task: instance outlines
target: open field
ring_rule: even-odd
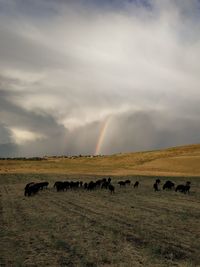
[[[200,218],[200,177],[187,178],[175,177],[169,178],[176,183],[182,183],[189,179],[192,183],[190,195],[167,191],[153,192],[152,185],[155,178],[142,176],[138,177],[128,176],[131,181],[140,180],[141,188],[135,189],[131,185],[120,189],[117,183],[122,177],[112,176],[112,181],[116,188],[116,194],[110,195],[108,191],[99,189],[90,192],[79,189],[59,193],[53,190],[53,183],[57,180],[97,180],[99,176],[48,174],[19,174],[0,174],[0,266],[81,266],[85,267],[102,266],[178,266],[200,266],[200,228],[199,224]],[[50,181],[49,189],[29,198],[23,197],[23,189],[25,184],[31,181],[45,181]],[[161,178],[162,183],[167,178]]]
[[[15,266],[81,266],[85,267],[104,266],[178,266],[182,267],[191,266],[200,266],[200,163],[200,144],[157,151],[142,152],[90,158],[86,157],[72,158],[49,158],[41,161],[25,160],[0,160],[0,266],[10,267]],[[112,182],[115,186],[117,192],[111,196],[108,191],[99,189],[89,192],[81,189],[58,193],[53,188],[54,181],[71,180],[94,181],[108,175],[112,177]],[[160,177],[162,183],[168,179],[172,180],[177,184],[190,180],[192,183],[190,195],[167,191],[154,192],[152,186],[156,177]],[[50,182],[49,189],[29,198],[23,196],[25,183],[32,182],[46,181]],[[132,182],[139,180],[142,185],[137,190],[132,187],[120,188],[116,181],[129,178]]]
[[[189,146],[185,146],[172,148],[163,150],[123,154],[119,154],[108,156],[88,158],[89,157],[81,157],[73,159],[69,158],[49,158],[45,160],[38,161],[28,160],[0,160],[0,173],[52,173],[75,174],[110,175],[140,175],[185,176],[200,176],[200,145],[191,145]]]

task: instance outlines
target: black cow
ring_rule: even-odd
[[[131,181],[130,180],[126,180],[125,183],[129,185],[131,184]]]
[[[104,181],[101,186],[101,189],[108,189],[108,187],[110,183],[108,181]]]
[[[36,183],[32,183],[34,184],[30,184],[26,189],[25,192],[25,196],[29,196],[28,197],[32,195],[35,195],[40,189],[40,185]]]
[[[39,190],[43,190],[45,188],[46,190],[49,184],[48,182],[41,182],[36,184],[39,186]]]
[[[70,182],[66,181],[64,181],[63,184],[63,191],[66,190],[68,190],[70,187]]]
[[[167,180],[163,186],[163,190],[167,189],[172,190],[175,186],[176,185],[172,182],[168,180],[168,182]]]
[[[185,193],[189,193],[190,187],[191,182],[186,182],[186,184],[185,185],[181,184],[176,187],[175,191],[177,192],[177,191],[187,194]]]
[[[155,191],[159,191],[158,185],[159,185],[161,181],[159,180],[161,179],[156,179],[155,184],[154,182],[153,187]]]
[[[110,185],[109,183],[108,188],[112,195],[115,191],[115,189],[113,185],[111,183]]]
[[[136,181],[134,185],[134,188],[138,188],[139,184],[139,181]]]
[[[57,181],[55,182],[53,187],[56,188],[57,186],[57,184],[62,183],[61,181]]]
[[[153,186],[154,190],[155,191],[159,191],[158,187],[158,183],[156,181]]]
[[[88,183],[84,183],[84,189],[87,189],[88,187]]]
[[[126,182],[124,181],[120,181],[117,183],[121,186],[119,187],[123,186],[126,186]]]
[[[185,187],[185,192],[183,193],[189,193],[191,182],[189,181],[187,181]]]
[[[24,189],[24,196],[27,196],[28,194],[28,189],[32,184],[33,186],[34,182],[31,182],[27,184],[26,185]]]
[[[79,186],[79,182],[77,181],[78,182],[72,181],[70,182],[69,183],[69,187],[72,189],[77,189]]]
[[[156,183],[159,184],[161,182],[160,179],[156,179]]]
[[[93,191],[96,187],[96,183],[92,181],[90,181],[88,185],[87,189],[91,191],[92,189]]]
[[[177,186],[175,190],[177,193],[177,191],[182,192],[184,193],[185,191],[185,185],[181,184]]]
[[[102,184],[102,180],[97,180],[96,183],[96,187],[99,188],[100,188],[101,184]]]
[[[56,187],[57,192],[62,191],[64,191],[65,187],[65,186],[64,182],[59,181],[55,183],[54,186],[55,187]]]

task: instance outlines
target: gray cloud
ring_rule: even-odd
[[[0,124],[0,144],[8,144],[11,140],[11,134],[9,130],[9,128],[8,130],[4,124]]]
[[[192,119],[169,115],[151,110],[152,111],[131,112],[127,112],[113,116],[111,118],[109,123],[99,151],[102,154],[110,154],[122,152],[126,152],[150,150],[185,144],[198,143],[200,133],[199,118]],[[77,154],[94,154],[99,138],[103,123],[96,122],[73,131],[72,135],[67,138],[74,138],[75,142],[71,142],[71,145],[66,147],[66,151],[74,152]]]
[[[0,152],[0,156],[7,156],[11,154],[14,156],[29,156],[33,155],[36,156],[40,155],[51,154],[60,155],[64,153],[64,149],[63,145],[68,131],[64,126],[59,124],[51,115],[44,112],[28,111],[13,103],[9,99],[10,93],[0,90],[0,114],[2,123],[0,125],[0,131],[1,137],[0,141],[1,147]],[[23,136],[23,132],[28,133],[32,133],[31,138],[34,140],[26,140],[26,136],[24,142],[18,144],[14,134],[16,129],[18,131],[22,131],[22,138]],[[8,145],[9,151],[5,152]],[[37,136],[41,136],[41,138],[37,138]],[[35,133],[36,138],[33,137]],[[16,95],[19,93],[15,93]]]
[[[14,155],[17,151],[17,147],[15,143],[13,143],[11,131],[7,128],[5,124],[0,123],[0,157],[3,156],[9,157]]]
[[[160,1],[154,0],[144,1],[85,1],[55,1],[51,0],[29,1],[14,0],[10,1],[0,0],[0,122],[2,134],[2,146],[1,155],[6,155],[7,151],[20,155],[64,154],[90,154],[94,153],[102,125],[108,116],[112,118],[101,149],[101,153],[109,153],[159,148],[179,144],[199,142],[198,136],[199,130],[198,126],[200,110],[199,105],[200,97],[199,84],[200,80],[199,75],[200,63],[198,59],[200,52],[200,34],[199,1],[195,0],[189,1]]]
[[[107,136],[102,147],[102,152],[107,153],[110,151],[113,153],[122,152],[126,151],[127,152],[145,150],[150,150],[159,148],[163,148],[185,144],[195,143],[199,142],[200,127],[198,123],[199,120],[197,118],[193,120],[177,116],[172,116],[162,113],[155,111],[148,111],[150,112],[127,113],[119,115],[114,118],[111,123],[111,130],[108,129]]]

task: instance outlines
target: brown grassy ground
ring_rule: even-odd
[[[156,151],[122,154],[97,158],[59,159],[52,158],[42,161],[36,161],[0,160],[0,266],[81,266],[85,267],[104,266],[178,266],[182,267],[191,266],[200,266],[200,228],[199,224],[200,218],[200,145],[188,146]],[[92,192],[86,192],[82,190],[58,193],[53,190],[53,183],[57,180],[94,180],[106,175],[112,175],[113,183],[116,188],[116,194],[111,196],[106,190],[99,190]],[[192,189],[190,195],[172,192],[153,192],[152,187],[153,182],[157,176],[166,176],[161,178],[163,183],[169,175],[175,183],[182,183],[188,180],[192,181]],[[33,197],[27,198],[23,197],[23,189],[25,184],[31,181],[36,181],[48,180],[51,188]],[[141,183],[141,188],[135,191],[132,186],[125,188],[119,188],[117,180],[129,178],[133,183],[137,178]]]
[[[80,266],[84,267],[105,266],[181,266],[200,266],[200,229],[199,225],[200,213],[200,177],[190,178],[192,186],[190,195],[167,191],[153,192],[152,185],[155,178],[151,177],[141,177],[128,176],[133,183],[137,178],[142,186],[135,191],[132,186],[120,189],[116,182],[122,177],[112,177],[116,190],[116,194],[110,195],[106,190],[99,190],[91,192],[81,190],[56,193],[52,188],[54,181],[67,179],[72,180],[82,180],[87,181],[91,179],[95,180],[100,177],[73,175],[69,176],[58,174],[0,174],[0,266]],[[27,198],[23,197],[23,188],[26,183],[32,181],[41,181],[46,180],[50,182],[50,188],[33,197]],[[176,184],[187,180],[188,178],[175,177],[171,178]],[[162,182],[167,178],[161,178]]]
[[[119,175],[153,175],[176,176],[200,176],[200,145],[189,145],[191,146],[178,147],[164,150],[123,154],[118,154],[109,156],[90,158],[83,157],[75,159],[58,158],[60,159],[51,158],[40,161],[34,161],[28,160],[24,161],[14,160],[0,160],[0,173],[52,173],[79,174]]]

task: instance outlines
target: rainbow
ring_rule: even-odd
[[[101,148],[104,140],[107,129],[111,119],[111,116],[107,117],[101,128],[98,140],[96,145],[95,154],[95,155],[99,155],[100,153]]]

